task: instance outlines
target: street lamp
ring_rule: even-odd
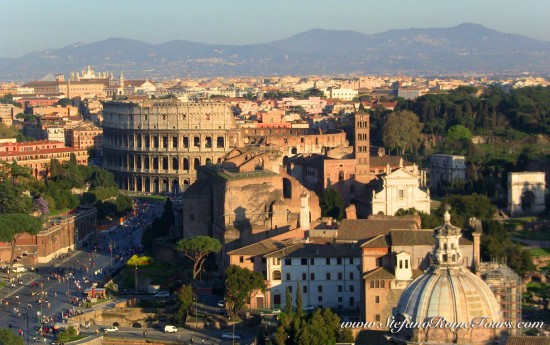
[[[137,281],[138,283],[137,274],[137,261],[135,264],[135,295],[137,295]]]

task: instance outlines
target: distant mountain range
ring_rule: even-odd
[[[127,78],[139,78],[148,77],[155,80],[170,77],[306,75],[371,74],[404,74],[431,75],[461,73],[491,73],[550,72],[550,42],[537,40],[523,36],[503,33],[475,24],[462,24],[451,28],[409,29],[392,30],[376,34],[367,35],[358,32],[315,29],[301,33],[286,39],[266,43],[246,45],[229,45],[207,44],[177,40],[156,45],[125,38],[111,38],[90,44],[76,43],[66,47],[30,53],[18,58],[0,58],[0,80],[36,80],[50,73],[67,73],[81,70],[89,64],[97,71],[123,71]]]

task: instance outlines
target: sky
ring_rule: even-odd
[[[173,0],[0,0],[0,57],[18,57],[30,52],[63,47],[78,42],[90,43],[113,37],[126,37],[156,44],[172,40],[187,40],[205,43],[232,44],[251,44],[283,39],[314,28],[334,30],[352,30],[369,34],[395,29],[412,28],[451,27],[465,22],[480,24],[498,31],[523,35],[542,40],[550,41],[550,0],[331,0]]]

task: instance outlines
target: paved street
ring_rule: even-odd
[[[83,291],[94,281],[103,281],[105,276],[113,269],[122,265],[134,252],[138,250],[143,229],[137,221],[127,225],[121,226],[114,231],[103,232],[95,243],[88,243],[87,247],[73,251],[70,255],[55,259],[48,264],[36,265],[36,272],[13,273],[11,277],[17,277],[13,287],[9,284],[0,289],[0,299],[3,303],[0,307],[0,327],[11,327],[25,331],[34,329],[40,322],[39,314],[43,316],[43,325],[53,326],[54,322],[61,322],[68,313],[84,309],[77,306],[83,299]],[[154,216],[162,213],[162,201],[147,208],[141,208],[144,212],[140,215],[144,225],[149,223]],[[7,273],[2,273],[2,280],[7,282]],[[114,251],[109,251],[109,244],[113,244]]]

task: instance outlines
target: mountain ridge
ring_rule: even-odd
[[[126,76],[132,78],[144,77],[146,69],[149,77],[160,79],[185,75],[200,76],[221,76],[341,74],[376,74],[399,73],[421,74],[480,73],[507,73],[527,71],[545,73],[550,71],[550,42],[535,39],[515,34],[503,33],[474,23],[464,23],[453,27],[396,29],[374,34],[366,34],[351,30],[329,30],[317,28],[305,31],[284,39],[268,42],[242,45],[222,44],[209,44],[185,40],[173,40],[157,44],[121,37],[114,37],[90,43],[77,42],[61,48],[31,52],[18,58],[0,58],[0,80],[22,80],[37,79],[48,73],[67,73],[80,70],[89,64],[99,71],[123,70]]]

